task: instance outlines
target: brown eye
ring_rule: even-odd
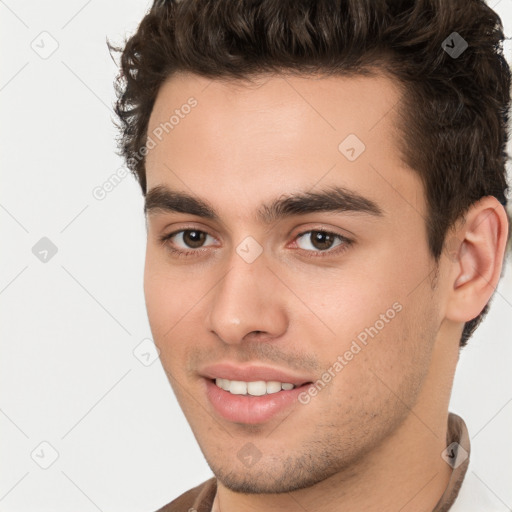
[[[319,231],[313,231],[310,236],[313,246],[321,250],[325,250],[330,249],[334,241],[335,237],[331,234]]]
[[[188,247],[193,248],[197,248],[201,247],[204,242],[206,238],[207,234],[201,231],[193,230],[183,230],[183,241]]]
[[[319,252],[327,251],[333,247],[336,239],[340,239],[340,243],[336,244],[336,246],[341,244],[343,242],[347,240],[340,235],[324,231],[316,230],[311,230],[298,235],[297,239],[303,239],[307,242],[310,242],[304,247],[299,247],[306,250],[310,251],[311,247]]]
[[[202,248],[208,236],[213,239],[213,237],[204,231],[193,229],[183,229],[163,236],[160,238],[161,242],[172,250],[172,246],[177,247],[177,252],[187,252],[187,249],[197,249]]]

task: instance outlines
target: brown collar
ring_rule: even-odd
[[[433,510],[433,512],[447,512],[454,503],[462,484],[469,464],[470,446],[469,434],[465,423],[463,419],[454,413],[449,413],[448,422],[447,438],[446,442],[447,448],[442,456],[453,469],[449,482],[443,494]]]

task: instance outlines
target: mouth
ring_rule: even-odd
[[[274,394],[283,391],[290,391],[296,388],[311,384],[313,382],[306,382],[298,384],[288,383],[290,382],[270,381],[259,380],[257,381],[247,381],[231,380],[223,378],[211,378],[209,380],[221,389],[228,392],[233,395],[254,396],[254,397]]]
[[[284,414],[284,411],[303,403],[299,398],[313,382],[312,375],[296,373],[286,368],[262,365],[255,362],[242,364],[234,361],[224,360],[198,369],[198,373],[202,378],[203,390],[214,414],[228,421],[243,424],[254,424],[267,422],[275,416]]]
[[[312,383],[311,381],[300,384],[296,384],[277,381],[233,381],[221,378],[203,378],[205,394],[215,414],[230,422],[241,424],[261,424],[269,421],[276,416],[282,415],[290,409],[300,404],[299,396],[307,390]]]

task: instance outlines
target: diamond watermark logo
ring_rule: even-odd
[[[352,162],[354,161],[365,151],[366,147],[364,143],[354,134],[350,134],[339,144],[338,149],[343,156],[348,160]]]
[[[58,251],[57,247],[48,237],[42,237],[32,248],[32,252],[42,263],[46,263],[50,261],[55,255]]]
[[[468,47],[468,44],[466,40],[456,32],[452,32],[442,43],[441,46],[444,51],[454,59],[458,58]]]
[[[441,457],[454,469],[460,466],[468,457],[468,452],[460,445],[456,442],[453,442],[442,452]]]
[[[31,43],[31,48],[41,59],[45,60],[49,58],[58,49],[59,45],[58,41],[47,31],[42,31]]]
[[[145,366],[149,366],[155,362],[159,358],[160,352],[158,348],[151,339],[145,338],[142,342],[137,345],[133,351],[135,358]]]
[[[263,251],[263,247],[252,237],[248,236],[237,246],[236,250],[237,254],[249,264],[253,262],[261,255]]]
[[[37,465],[43,469],[47,469],[59,458],[59,454],[55,448],[47,441],[42,441],[31,453],[31,457]]]
[[[249,468],[255,465],[260,459],[262,455],[261,451],[252,443],[248,442],[238,451],[237,456],[240,461],[247,467]]]

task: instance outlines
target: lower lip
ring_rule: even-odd
[[[289,390],[283,390],[279,392],[260,396],[242,395],[236,395],[224,390],[216,385],[211,379],[206,379],[206,393],[209,400],[216,412],[226,420],[239,423],[250,424],[262,423],[269,420],[280,412],[299,402],[298,397],[301,393],[311,386],[311,382]]]

